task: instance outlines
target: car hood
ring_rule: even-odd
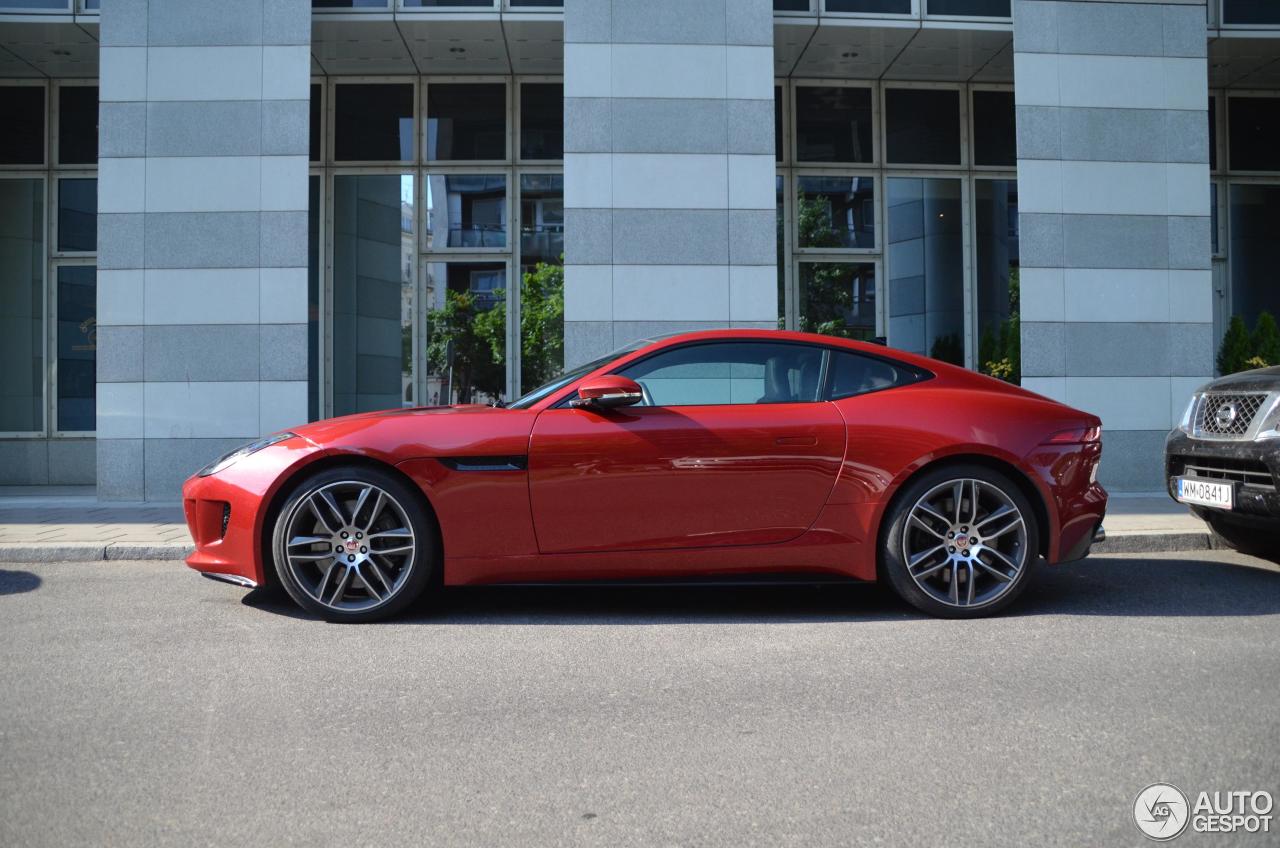
[[[507,412],[503,408],[477,404],[462,405],[397,408],[358,413],[326,419],[299,426],[289,428],[291,432],[318,443],[323,443],[336,434],[361,430],[382,421],[410,420],[446,416],[450,417],[501,414]]]
[[[1246,390],[1267,391],[1280,390],[1280,365],[1228,375],[1213,381],[1202,387],[1201,391],[1228,390]]]

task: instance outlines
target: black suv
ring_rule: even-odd
[[[1206,384],[1194,393],[1178,427],[1166,439],[1166,473],[1170,495],[1179,502],[1190,504],[1194,514],[1206,521],[1220,541],[1237,550],[1280,562],[1280,493],[1276,490],[1280,474],[1280,366],[1234,374]]]

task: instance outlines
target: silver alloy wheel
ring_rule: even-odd
[[[346,612],[366,611],[388,602],[402,589],[416,563],[416,538],[404,507],[390,494],[374,484],[352,480],[325,484],[307,493],[295,503],[286,520],[282,554],[295,581],[313,600],[330,609]]]
[[[911,508],[903,534],[902,552],[907,571],[916,586],[936,601],[953,607],[972,608],[994,603],[1013,586],[1028,562],[1028,533],[1025,519],[1015,502],[1000,488],[982,480],[964,478],[945,482],[930,489]]]

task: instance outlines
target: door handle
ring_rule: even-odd
[[[817,439],[815,436],[795,436],[791,437],[779,437],[775,440],[775,444],[781,446],[817,446]]]

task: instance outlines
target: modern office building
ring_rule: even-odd
[[[102,499],[173,500],[185,475],[233,445],[303,420],[400,405],[509,399],[556,371],[643,336],[711,326],[789,327],[871,339],[990,372],[1101,415],[1105,425],[1104,482],[1118,492],[1161,489],[1160,447],[1192,388],[1211,377],[1226,320],[1280,308],[1280,2],[1240,0],[489,0],[0,0],[0,484],[96,484]]]

